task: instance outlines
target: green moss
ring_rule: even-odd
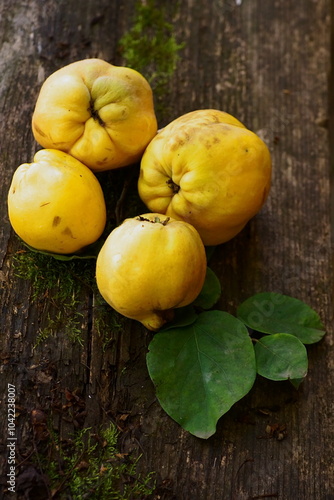
[[[89,428],[78,431],[71,440],[61,441],[55,432],[50,433],[47,456],[39,455],[37,457],[39,466],[47,477],[50,489],[60,500],[67,498],[74,500],[80,500],[85,497],[94,500],[106,499],[117,500],[144,499],[151,495],[155,487],[154,474],[150,473],[144,476],[137,472],[138,463],[141,457],[134,459],[125,454],[120,453],[117,445],[119,433],[114,425],[110,425],[107,429],[101,431],[99,435],[93,434]]]
[[[29,251],[22,251],[14,256],[13,263],[15,275],[22,279],[30,281],[32,289],[32,300],[35,301],[37,297],[46,296],[52,296],[52,301],[59,301],[70,306],[75,306],[77,303],[77,295],[83,286],[91,288],[94,277],[95,267],[95,261],[86,260],[60,261],[49,256],[37,252]]]
[[[82,330],[81,326],[83,315],[78,309],[81,294],[84,287],[88,288],[91,293],[95,285],[94,281],[95,261],[59,261],[49,256],[30,251],[24,251],[15,255],[13,262],[15,275],[22,279],[30,281],[32,292],[31,298],[33,302],[45,298],[49,299],[56,311],[52,316],[48,313],[45,326],[38,330],[34,348],[38,346],[64,328],[64,318],[66,318],[65,333],[70,342],[83,345]]]
[[[47,321],[47,325],[43,328],[38,330],[37,336],[35,341],[34,348],[38,347],[42,343],[46,341],[49,337],[55,336],[60,329],[64,328],[64,315],[66,318],[66,335],[70,342],[79,344],[82,346],[83,344],[82,331],[81,325],[83,316],[80,312],[72,310],[68,311],[65,306],[62,310],[57,313],[55,317],[51,317],[48,313]]]
[[[109,348],[114,340],[114,335],[121,332],[124,328],[126,318],[110,307],[97,290],[97,285],[96,290],[95,297],[93,322],[94,326],[94,331],[100,338],[102,342],[102,348],[104,353],[108,347]]]
[[[123,35],[119,42],[119,45],[125,65],[138,71],[145,76],[151,85],[154,95],[157,115],[159,119],[168,111],[167,107],[168,87],[170,80],[174,73],[178,63],[180,50],[184,47],[184,43],[178,43],[173,33],[173,25],[166,20],[168,14],[165,6],[155,6],[155,0],[149,0],[145,3],[137,2],[133,24],[129,31]],[[174,8],[178,6],[178,3],[174,3]]]
[[[95,260],[84,260],[60,261],[47,255],[32,251],[21,251],[14,256],[13,262],[16,276],[22,279],[30,281],[32,293],[32,302],[45,298],[49,300],[58,312],[52,315],[48,313],[45,326],[38,330],[34,348],[36,348],[48,339],[54,336],[64,328],[64,318],[66,318],[65,333],[70,342],[83,345],[82,330],[83,315],[78,308],[81,303],[82,293],[85,288],[89,295],[94,297],[93,314],[94,332],[101,337],[103,351],[109,348],[113,333],[123,330],[125,318],[109,306],[99,293],[95,278]]]

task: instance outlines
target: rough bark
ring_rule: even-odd
[[[122,56],[117,47],[118,39],[130,27],[134,3],[115,0],[58,0],[2,1],[0,7],[0,100],[2,112],[0,162],[1,216],[0,235],[1,373],[0,384],[1,404],[0,419],[1,473],[4,478],[8,466],[6,456],[7,417],[6,406],[7,383],[15,384],[17,394],[18,463],[22,461],[32,447],[31,411],[38,408],[52,416],[54,426],[65,439],[78,427],[94,427],[112,421],[122,427],[120,451],[143,454],[138,467],[144,473],[154,471],[158,481],[154,498],[244,500],[262,498],[305,500],[334,500],[334,459],[333,280],[331,234],[331,217],[333,193],[330,170],[330,144],[332,113],[330,62],[331,7],[329,0],[306,0],[302,3],[282,0],[244,0],[182,1],[169,12],[177,40],[186,43],[170,86],[168,121],[190,110],[201,108],[218,108],[233,114],[267,142],[273,157],[273,180],[271,194],[264,208],[236,238],[216,249],[211,265],[221,280],[223,291],[218,307],[232,313],[241,301],[256,292],[273,291],[287,294],[303,300],[319,312],[328,332],[324,340],[308,349],[310,363],[308,377],[297,392],[289,383],[270,382],[259,377],[251,392],[220,419],[216,434],[208,440],[200,440],[182,430],[160,407],[146,369],[145,358],[151,334],[132,320],[122,320],[119,328],[112,313],[105,318],[110,337],[108,345],[97,331],[97,305],[91,289],[83,288],[77,310],[81,315],[83,346],[72,343],[66,334],[68,318],[59,319],[59,306],[52,296],[39,295],[33,302],[31,283],[16,276],[14,258],[23,248],[11,229],[7,214],[6,198],[12,175],[18,165],[31,160],[37,147],[32,135],[30,121],[39,88],[46,77],[60,67],[77,59],[97,57],[122,65]],[[50,318],[55,321],[54,334],[36,347],[36,335],[50,324]],[[284,440],[267,432],[268,426],[284,428]],[[66,411],[63,406],[72,394],[78,395]],[[5,478],[0,486],[4,495]]]

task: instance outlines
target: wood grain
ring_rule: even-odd
[[[42,294],[33,302],[30,282],[16,277],[14,256],[23,249],[9,225],[6,198],[12,175],[18,164],[31,160],[37,147],[31,132],[30,120],[40,86],[48,75],[65,64],[85,57],[100,57],[117,64],[122,64],[122,55],[117,47],[119,38],[130,27],[134,1],[104,0],[68,1],[36,0],[2,0],[0,7],[0,102],[2,111],[0,157],[0,297],[1,311],[0,420],[1,478],[6,474],[6,395],[8,383],[15,384],[18,396],[18,463],[30,452],[32,440],[31,412],[38,407],[52,417],[54,426],[65,439],[79,426],[96,428],[111,421],[124,424],[120,443],[121,451],[142,455],[138,468],[142,473],[155,472],[158,486],[152,498],[187,500],[247,500],[263,498],[286,500],[334,500],[334,431],[333,272],[331,212],[333,196],[330,171],[331,157],[328,124],[332,124],[331,63],[331,6],[329,0],[305,0],[302,4],[288,0],[246,0],[180,1],[177,8],[170,9],[164,0],[158,0],[156,4],[167,8],[177,41],[186,43],[170,86],[168,121],[190,110],[202,108],[218,108],[233,114],[267,142],[273,157],[273,182],[270,196],[264,208],[235,239],[215,249],[211,265],[220,278],[224,290],[218,307],[233,313],[240,302],[254,293],[264,291],[285,293],[305,301],[319,312],[328,332],[324,340],[308,349],[310,363],[308,377],[297,392],[290,384],[267,381],[259,377],[251,392],[220,419],[216,434],[206,441],[200,440],[182,430],[160,407],[146,369],[145,358],[151,335],[135,322],[124,320],[116,327],[112,313],[106,319],[110,337],[107,347],[97,331],[96,299],[89,288],[84,288],[78,306],[82,321],[83,347],[71,343],[66,334],[68,317],[57,323],[55,334],[35,348],[36,336],[59,312],[57,302]],[[75,407],[75,415],[53,411],[66,403],[66,391],[77,394],[82,404]],[[0,486],[3,496],[5,482],[2,478]],[[283,433],[283,439],[278,439],[277,428]]]

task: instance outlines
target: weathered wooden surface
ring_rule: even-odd
[[[330,74],[331,5],[329,0],[307,0],[300,2],[281,0],[211,0],[182,0],[171,15],[177,39],[186,43],[170,87],[170,120],[192,109],[214,107],[233,114],[264,139],[272,152],[274,172],[271,195],[264,209],[235,239],[217,249],[211,264],[224,285],[219,307],[234,314],[237,303],[256,292],[275,291],[288,294],[306,301],[320,313],[328,333],[323,341],[309,349],[309,375],[298,391],[288,384],[270,382],[259,378],[251,392],[220,420],[216,435],[204,442],[186,433],[163,412],[155,398],[155,391],[146,371],[145,356],[151,336],[136,323],[126,320],[121,330],[110,326],[111,340],[106,349],[102,350],[102,340],[95,332],[91,292],[85,293],[78,308],[82,315],[84,345],[71,344],[66,335],[66,320],[57,326],[56,334],[34,349],[36,336],[59,311],[50,296],[41,296],[33,303],[30,283],[16,277],[12,260],[22,248],[11,230],[7,216],[6,197],[12,174],[18,165],[31,159],[37,147],[31,134],[30,119],[40,85],[51,72],[72,61],[88,57],[100,57],[117,64],[123,63],[116,43],[130,25],[134,2],[114,0],[25,0],[1,0],[0,7],[0,100],[2,114],[0,155],[1,205],[0,246],[1,362],[0,394],[1,498],[5,496],[7,416],[6,407],[7,383],[15,384],[19,409],[17,419],[18,463],[32,448],[31,410],[38,408],[53,415],[53,424],[65,438],[78,426],[96,426],[128,414],[121,442],[122,451],[143,453],[138,467],[145,473],[155,471],[158,488],[152,498],[214,500],[247,500],[259,498],[277,498],[281,500],[334,500],[334,383],[333,318],[332,314],[333,284],[330,214],[330,154],[328,124],[333,122],[328,110]],[[65,401],[65,390],[79,394],[81,404],[74,408],[72,421],[50,410]],[[284,440],[278,440],[266,433],[266,428],[277,424],[285,427]],[[161,7],[169,3],[159,0]],[[24,461],[17,472],[24,470]]]

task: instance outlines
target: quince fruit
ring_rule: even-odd
[[[26,163],[19,166],[14,173],[8,195],[8,212],[10,221],[14,230],[23,241],[35,249],[54,253],[67,254],[78,252],[86,246],[94,242],[102,235],[106,222],[106,207],[101,185],[92,171],[73,157],[63,152],[56,150],[40,150],[35,154],[33,163]]]
[[[246,128],[242,123],[232,116],[219,110],[207,109],[193,111],[174,120],[161,130],[149,144],[142,158],[138,183],[138,189],[141,199],[151,211],[161,213],[192,224],[200,234],[205,245],[215,245],[228,241],[241,231],[249,220],[261,209],[269,193],[271,178],[271,158],[267,146],[256,134]]]
[[[157,132],[157,122],[154,109],[152,90],[146,79],[138,72],[130,68],[114,66],[100,59],[86,59],[69,64],[56,71],[47,78],[40,89],[32,119],[32,128],[35,139],[42,147],[59,149],[70,154],[95,171],[102,171],[126,166],[139,161],[147,145]]]
[[[98,255],[96,269],[96,280],[99,291],[108,304],[123,315],[141,322],[147,329],[155,331],[173,318],[175,308],[183,307],[193,302],[200,292],[204,283],[206,272],[206,255],[204,246],[198,233],[190,224],[155,213],[151,213],[128,219],[110,233]]]

